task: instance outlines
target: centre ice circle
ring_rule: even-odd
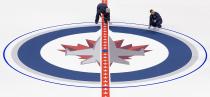
[[[147,40],[154,41],[154,45],[155,44],[159,46],[159,50],[155,50],[155,48],[152,48],[153,51],[163,55],[162,59],[160,58],[163,61],[157,61],[153,63],[153,65],[146,67],[127,70],[123,69],[120,71],[115,71],[111,72],[111,80],[113,84],[116,82],[125,83],[129,81],[137,81],[146,80],[156,78],[151,82],[145,83],[147,84],[141,83],[142,86],[160,82],[160,83],[171,80],[176,79],[182,76],[188,75],[190,71],[191,72],[197,69],[200,65],[200,63],[193,62],[199,65],[191,66],[192,62],[192,55],[194,55],[194,51],[186,41],[181,41],[181,39],[176,37],[171,37],[174,35],[171,35],[154,31],[147,30],[143,28],[138,28],[130,26],[113,25],[109,27],[113,34],[113,38],[115,33],[121,35],[130,36],[128,35],[135,36],[138,38],[143,37]],[[41,78],[34,76],[28,75],[17,69],[16,70],[30,77],[41,80],[47,82],[64,85],[71,86],[101,87],[93,85],[90,86],[86,85],[80,85],[72,83],[69,84],[68,81],[64,83],[54,80],[49,80],[44,78],[53,77],[66,80],[74,80],[80,82],[80,81],[85,82],[100,82],[100,74],[97,70],[92,72],[90,71],[85,72],[81,70],[77,69],[66,68],[59,65],[48,60],[47,58],[53,58],[53,56],[61,56],[56,54],[46,54],[51,52],[46,49],[60,49],[58,48],[54,48],[48,47],[51,42],[61,39],[62,42],[62,38],[76,35],[80,35],[82,41],[85,37],[81,36],[88,33],[95,33],[100,30],[99,26],[94,25],[88,26],[81,25],[81,26],[74,27],[72,26],[63,28],[60,26],[53,30],[49,30],[52,28],[45,28],[48,30],[41,34],[31,37],[30,34],[31,33],[25,34],[30,36],[23,42],[18,44],[20,44],[16,53],[17,57],[20,62],[15,61],[18,64],[24,66],[29,69],[26,72],[35,71],[44,76]],[[177,75],[178,73],[172,74],[182,69],[187,67],[193,67],[192,70],[182,73],[182,72]],[[174,76],[171,78],[156,80],[156,79],[166,75]],[[117,35],[115,37],[120,39],[125,38]],[[128,84],[120,86],[118,84],[117,87],[129,86]],[[180,34],[174,33],[171,34],[177,34],[177,36],[182,36],[188,38]],[[138,82],[136,84],[131,86],[139,86]],[[10,66],[15,68],[18,66],[12,65]],[[193,43],[201,47],[201,46],[195,42]],[[158,54],[152,55],[158,57]],[[71,63],[63,63],[68,65]],[[19,37],[20,39],[24,37],[24,36]],[[123,65],[121,64],[117,64],[114,66],[118,65]],[[136,41],[140,41],[137,38]],[[135,43],[133,40],[131,43]],[[148,60],[154,60],[152,58]],[[138,62],[133,65],[137,65]],[[76,65],[81,65],[79,64],[73,64]],[[153,44],[148,44],[152,46]],[[167,30],[168,31],[171,33],[171,31]],[[141,63],[139,66],[143,64]],[[75,42],[78,43],[78,41]]]
[[[57,77],[74,80],[91,81],[100,81],[100,74],[98,73],[90,73],[77,71],[69,70],[62,68],[56,66],[47,62],[41,57],[40,52],[41,48],[47,43],[55,39],[69,35],[71,35],[90,32],[95,32],[99,30],[99,26],[94,26],[90,27],[81,27],[66,29],[50,32],[40,36],[33,38],[25,43],[21,46],[18,52],[18,55],[20,59],[26,66],[42,73]],[[114,32],[122,32],[126,33],[130,32],[130,34],[140,35],[146,37],[154,39],[154,40],[158,41],[167,47],[169,51],[169,54],[166,60],[165,60],[161,63],[152,67],[146,69],[129,72],[119,73],[115,73],[111,74],[111,78],[112,82],[125,81],[129,81],[145,79],[160,76],[174,71],[183,67],[191,58],[191,51],[189,47],[185,44],[179,40],[170,36],[162,34],[157,32],[155,36],[148,33],[153,33],[147,30],[132,28],[123,27],[111,26],[110,29]],[[177,53],[185,53],[181,56]],[[31,52],[32,47],[33,48],[33,52]],[[35,61],[32,60],[35,59]],[[178,45],[180,46],[175,46]],[[31,53],[30,55],[28,54]],[[175,61],[178,60],[180,61]]]

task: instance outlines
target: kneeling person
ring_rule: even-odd
[[[151,15],[150,14],[149,28],[152,26],[152,27],[156,27],[161,28],[162,27],[161,23],[162,25],[162,18],[159,13],[154,11],[154,10],[151,9],[150,11]]]

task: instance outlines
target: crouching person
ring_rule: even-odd
[[[162,18],[159,13],[154,11],[154,10],[151,9],[150,12],[150,16],[149,25],[149,29],[152,27],[156,27],[161,28],[162,26],[162,21],[163,23]]]
[[[105,23],[108,23],[110,20],[110,10],[107,5],[108,4],[101,3],[99,5],[98,3],[97,9],[96,18],[95,19],[95,23],[98,24],[99,19],[103,13]]]

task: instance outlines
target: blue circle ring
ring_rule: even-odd
[[[192,53],[189,47],[181,41],[177,39],[167,35],[161,33],[155,32],[155,35],[152,31],[134,28],[115,26],[110,26],[110,30],[114,32],[118,32],[127,33],[138,35],[146,37],[151,38],[162,43],[163,44],[167,47],[169,51],[169,55],[167,59],[161,63],[157,65],[150,68],[131,72],[119,73],[113,73],[111,74],[112,82],[117,82],[138,80],[150,78],[155,77],[169,73],[177,70],[183,67],[191,59],[192,55]],[[99,81],[100,79],[100,74],[96,73],[89,73],[74,71],[69,70],[57,67],[47,62],[41,57],[40,52],[41,48],[47,43],[55,39],[68,35],[76,34],[80,33],[95,32],[99,30],[101,28],[98,26],[93,26],[89,27],[81,27],[68,29],[64,29],[47,33],[36,37],[31,39],[23,44],[19,49],[18,52],[18,56],[21,61],[28,67],[43,73],[57,77],[69,79],[83,81]],[[35,79],[51,83],[62,85],[79,87],[96,88],[101,88],[99,87],[77,86],[58,83],[53,82],[44,80],[25,74],[11,66],[7,60],[5,56],[5,53],[7,48],[11,43],[20,38],[28,34],[39,31],[45,29],[61,26],[63,26],[63,25],[59,25],[57,26],[49,27],[30,32],[23,35],[15,39],[8,44],[5,48],[3,54],[4,59],[9,66],[18,72],[25,75]],[[182,34],[198,43],[200,45],[201,45],[205,52],[206,56],[204,61],[201,66],[197,68],[197,69],[187,74],[174,79],[169,80],[150,84],[144,85],[131,86],[123,87],[112,87],[115,88],[123,88],[132,87],[145,86],[157,84],[166,82],[178,79],[179,78],[186,76],[194,72],[204,65],[203,64],[207,61],[207,52],[203,45],[194,39],[186,35]],[[167,29],[162,28],[165,30],[168,30],[176,33],[181,34],[181,33]],[[176,53],[182,53],[182,57],[178,54]],[[76,23],[79,24],[84,24],[82,23]],[[69,25],[70,24],[66,24],[64,25]],[[142,24],[138,24],[136,25],[140,25]],[[37,59],[34,61],[32,60]],[[175,62],[176,64],[173,63]]]

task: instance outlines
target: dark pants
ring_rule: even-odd
[[[108,15],[104,15],[104,20],[106,24],[108,21],[110,21],[110,16]],[[100,16],[100,13],[98,13],[96,14],[95,23],[98,24]]]
[[[107,15],[108,16],[104,15],[104,20],[106,24],[109,20],[110,22],[110,17],[111,16]]]
[[[151,26],[161,28],[162,27],[161,23],[162,25],[162,21],[159,21],[155,22],[151,22]]]

